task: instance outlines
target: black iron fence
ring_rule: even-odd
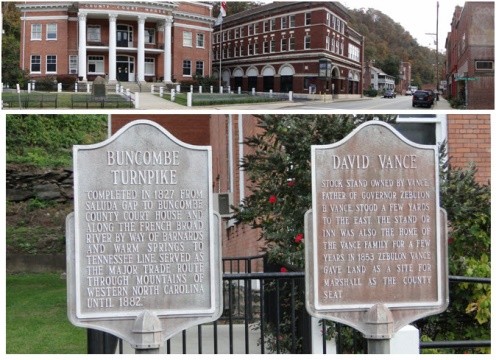
[[[199,354],[206,353],[248,354],[285,353],[309,353],[314,352],[323,353],[332,352],[327,347],[326,339],[331,331],[335,340],[336,352],[366,353],[366,342],[360,333],[346,326],[322,321],[317,325],[322,328],[317,332],[313,331],[319,339],[312,341],[312,330],[311,320],[306,312],[304,304],[304,272],[251,272],[260,266],[261,256],[239,258],[227,258],[223,260],[224,309],[220,319],[212,323],[202,325],[186,330],[166,342],[165,353]],[[491,347],[490,340],[459,340],[461,341],[420,342],[420,349],[446,349]],[[477,278],[449,276],[450,283],[466,282],[488,284],[492,283],[489,278]],[[120,339],[117,352],[121,353],[126,352]],[[311,346],[318,341],[320,347]]]

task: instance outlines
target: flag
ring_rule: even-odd
[[[225,17],[227,13],[227,5],[226,1],[222,1],[221,3],[220,10],[222,17]]]
[[[214,25],[217,26],[222,24],[223,22],[222,12],[220,12],[218,18],[216,20]]]

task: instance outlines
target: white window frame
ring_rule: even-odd
[[[41,59],[41,55],[31,55],[30,58],[30,74],[41,74],[41,63],[42,63]],[[37,71],[33,71],[33,64],[36,64],[39,66],[39,70]],[[39,58],[39,62],[35,63],[33,61],[33,60],[35,56],[38,60]]]
[[[57,55],[46,55],[45,73],[48,74],[56,74],[57,72]],[[49,64],[50,66],[55,65],[55,69],[53,70],[48,70]],[[55,62],[52,61],[55,60]]]
[[[69,74],[77,74],[78,72],[78,55],[69,55],[69,63],[68,61],[69,69]]]
[[[295,49],[295,39],[294,37],[290,37],[288,40],[288,51],[294,51]]]
[[[185,59],[183,60],[182,69],[182,75],[186,77],[192,77],[192,64],[191,60]],[[189,74],[186,74],[185,71],[186,67],[186,63],[189,63]]]
[[[156,44],[156,29],[154,28],[145,28],[145,44]]]
[[[144,75],[147,76],[155,76],[155,58],[151,57],[147,57],[145,58],[144,71]]]
[[[49,41],[56,41],[58,36],[58,27],[56,23],[49,23],[51,24],[46,24],[46,40]],[[52,27],[54,27],[54,29],[49,29]],[[50,37],[50,36],[54,36],[55,37]]]
[[[197,33],[196,36],[196,47],[199,48],[205,48],[205,35],[202,33]]]
[[[204,61],[199,60],[195,62],[195,74],[198,76],[204,76],[204,71],[205,67],[204,65]],[[201,69],[201,74],[198,74],[198,70]],[[200,65],[202,66],[199,66]]]
[[[188,47],[192,48],[193,46],[193,33],[190,31],[184,31],[183,34],[183,47]],[[225,35],[225,32],[224,33]]]
[[[311,49],[311,35],[307,34],[304,37],[304,50],[308,50]]]
[[[42,39],[42,24],[31,24],[31,40],[34,41],[41,41]]]
[[[87,73],[90,74],[104,74],[105,72],[105,57],[102,55],[89,55],[87,59]],[[95,71],[90,71],[90,65],[94,65],[95,67]]]
[[[492,60],[475,60],[474,67],[475,65],[475,71],[494,71],[494,61]],[[491,68],[490,69],[486,68],[482,68],[478,67],[479,62],[480,63],[486,63],[491,64]]]

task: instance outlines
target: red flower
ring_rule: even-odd
[[[448,240],[448,244],[452,244],[454,242],[454,238],[450,237]]]
[[[269,201],[271,204],[275,204],[277,201],[277,197],[274,195],[272,195],[269,197]]]
[[[288,272],[287,268],[283,267],[281,267],[280,270],[280,272],[284,273]]]
[[[304,238],[304,234],[300,233],[298,233],[295,237],[294,239],[295,243],[301,243]]]
[[[288,181],[287,185],[290,187],[292,187],[296,185],[296,184],[295,180],[292,180]]]

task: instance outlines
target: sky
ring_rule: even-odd
[[[435,49],[435,35],[426,35],[426,33],[436,33],[436,0],[398,0],[394,1],[390,0],[341,0],[340,2],[348,8],[358,9],[363,8],[374,8],[389,16],[396,22],[402,25],[417,41],[420,45]],[[458,5],[462,6],[466,2],[462,0],[439,0],[439,51],[444,52],[445,41],[448,33],[451,28],[451,22],[455,7]]]

